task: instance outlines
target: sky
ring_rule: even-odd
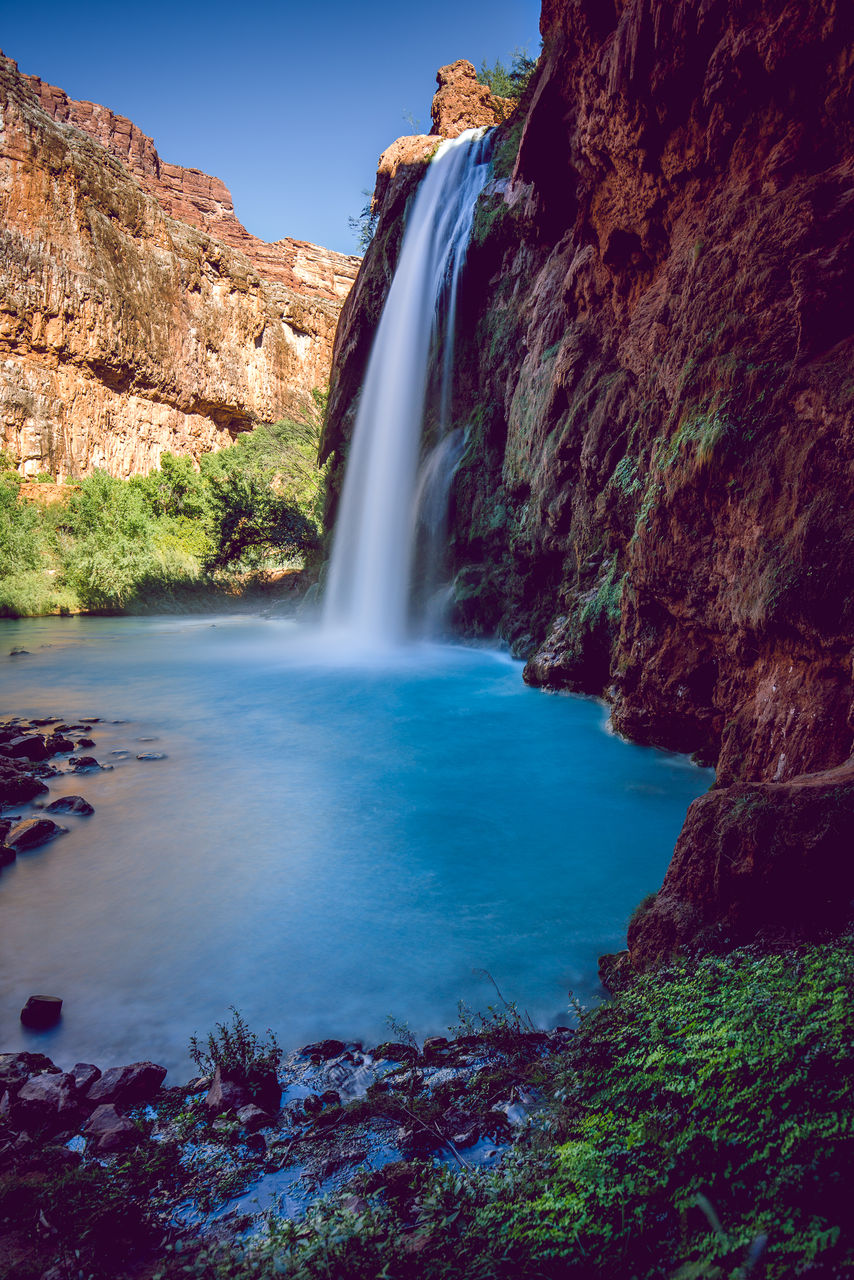
[[[347,217],[358,215],[365,202],[364,188],[372,188],[379,154],[400,134],[429,131],[436,68],[462,57],[480,63],[508,62],[517,47],[536,57],[539,51],[539,0],[436,0],[424,7],[397,0],[349,3],[344,0],[312,0],[248,3],[151,0],[141,4],[0,0],[0,48],[25,71],[62,88],[73,98],[98,102],[129,118],[153,139],[162,160],[219,176],[231,190],[237,215],[251,233],[268,241],[289,236],[350,254],[358,251]]]

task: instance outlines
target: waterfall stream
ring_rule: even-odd
[[[454,325],[458,283],[469,241],[477,198],[490,177],[491,135],[473,130],[441,143],[419,188],[409,216],[398,263],[373,344],[356,419],[336,526],[323,612],[324,629],[347,634],[348,641],[369,649],[400,643],[407,633],[420,491],[430,504],[426,542],[435,555],[436,532],[444,526],[444,510],[437,512],[437,499],[446,503],[454,469],[462,453],[463,435],[455,432],[453,442],[443,440],[450,427],[453,378]],[[422,477],[418,475],[422,434],[428,405],[436,405],[435,457],[425,459]],[[427,593],[434,604],[440,588],[435,571],[424,572]]]

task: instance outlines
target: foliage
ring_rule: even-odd
[[[61,1147],[49,1145],[36,1152],[20,1168],[8,1167],[0,1173],[0,1236],[18,1242],[19,1250],[0,1249],[0,1277],[4,1280],[34,1280],[46,1273],[53,1260],[59,1265],[49,1273],[70,1277],[85,1276],[89,1280],[112,1280],[160,1244],[164,1227],[158,1216],[178,1190],[181,1174],[180,1159],[173,1144],[149,1144],[104,1164],[91,1157],[78,1164],[70,1163]]]
[[[135,608],[204,587],[216,589],[249,572],[291,567],[318,545],[326,471],[318,466],[317,455],[326,395],[316,390],[313,409],[299,420],[286,420],[241,434],[234,446],[204,457],[198,470],[189,457],[163,453],[158,471],[123,482],[101,471],[75,483],[65,502],[46,506],[17,500],[21,480],[8,453],[0,454],[0,616]]]
[[[526,50],[518,47],[512,53],[509,68],[499,58],[491,68],[484,59],[477,76],[480,83],[487,85],[493,95],[497,97],[520,99],[537,66],[537,61],[529,56]]]
[[[234,1006],[230,1006],[231,1024],[218,1023],[214,1032],[209,1033],[204,1043],[195,1036],[191,1037],[189,1044],[190,1055],[201,1072],[211,1074],[218,1068],[224,1078],[249,1082],[257,1081],[277,1069],[283,1055],[274,1033],[268,1029],[266,1038],[262,1039],[249,1028],[244,1018]]]
[[[198,576],[189,560],[173,548],[158,541],[156,529],[140,488],[97,471],[82,481],[60,515],[60,534],[66,580],[84,607],[91,609],[122,607],[152,584],[172,585]]]
[[[362,189],[362,196],[366,198],[359,213],[355,216],[348,217],[348,224],[351,231],[356,237],[359,252],[362,256],[366,253],[375,233],[379,215],[379,210],[374,207],[372,192],[368,189]]]
[[[183,1273],[211,1279],[285,1276],[295,1280],[333,1276],[342,1280],[404,1279],[416,1272],[424,1280],[542,1280],[547,1277],[732,1278],[758,1274],[777,1280],[796,1274],[843,1275],[854,1263],[849,1193],[854,1167],[854,1010],[849,995],[854,977],[854,946],[849,939],[777,955],[746,951],[652,973],[585,1018],[567,1054],[552,1071],[553,1102],[546,1124],[493,1174],[447,1167],[425,1168],[410,1197],[371,1195],[357,1206],[329,1200],[296,1224],[271,1217],[265,1234],[246,1244],[198,1255]]]

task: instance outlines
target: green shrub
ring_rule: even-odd
[[[276,1070],[282,1058],[282,1053],[274,1033],[268,1029],[266,1039],[261,1039],[253,1032],[237,1009],[231,1005],[231,1024],[218,1023],[214,1032],[209,1033],[204,1043],[195,1036],[191,1037],[189,1044],[190,1055],[201,1072],[211,1074],[218,1068],[224,1078],[251,1082]]]
[[[517,47],[511,56],[509,68],[499,58],[491,68],[484,59],[477,76],[480,83],[487,85],[493,95],[504,98],[519,99],[527,86],[537,66],[537,61],[529,56],[526,50]]]
[[[842,1276],[854,1265],[850,1196],[854,1167],[854,948],[849,938],[838,945],[815,946],[784,954],[736,953],[647,975],[593,1013],[586,1014],[565,1058],[552,1061],[552,1105],[545,1124],[493,1174],[436,1168],[421,1180],[415,1210],[374,1196],[354,1211],[334,1202],[319,1205],[297,1224],[271,1218],[266,1235],[237,1249],[199,1259],[200,1276],[231,1276],[406,1280],[416,1259],[420,1280],[550,1280],[557,1277],[734,1280],[760,1273],[768,1280],[786,1280],[793,1275]]]

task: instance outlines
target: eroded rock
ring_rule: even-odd
[[[86,1098],[91,1105],[110,1104],[125,1107],[149,1101],[157,1094],[167,1073],[167,1069],[150,1061],[143,1061],[108,1069],[86,1090]]]

